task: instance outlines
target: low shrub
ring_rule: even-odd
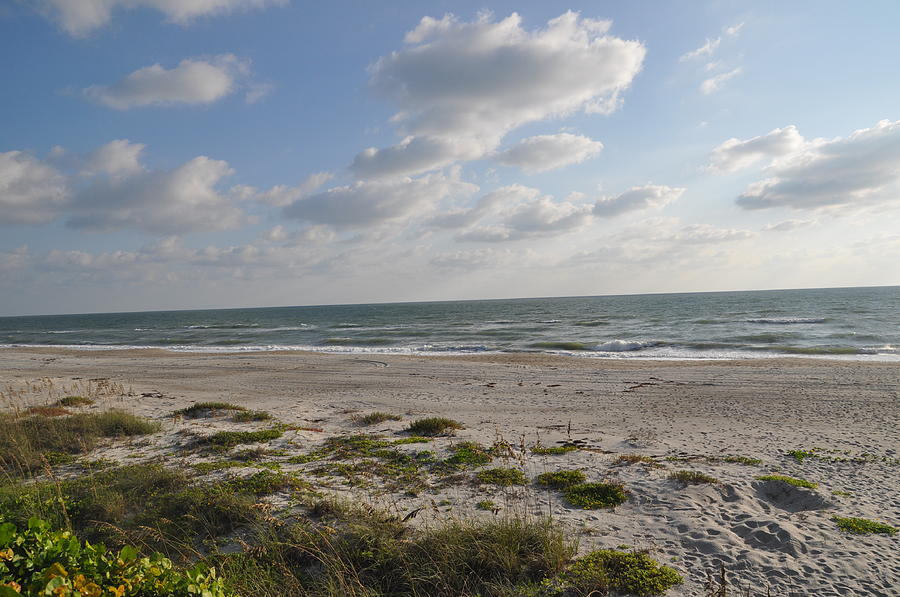
[[[270,420],[273,417],[268,412],[260,411],[241,410],[235,412],[232,416],[232,421],[237,422],[254,422]]]
[[[159,553],[143,558],[134,547],[126,546],[116,553],[108,551],[104,546],[82,543],[72,532],[51,530],[51,524],[33,517],[22,531],[15,524],[0,521],[0,597],[17,597],[21,595],[80,595],[84,597],[97,597],[110,594],[117,597],[127,595],[176,595],[210,597],[225,597],[229,595],[215,569],[200,563],[186,570],[181,570]]]
[[[200,443],[224,449],[230,448],[238,445],[256,443],[269,441],[280,438],[283,434],[282,429],[274,428],[256,431],[221,431],[201,439]]]
[[[773,481],[785,483],[793,486],[814,489],[818,488],[818,483],[808,481],[803,479],[795,478],[783,475],[773,474],[769,475],[757,476],[756,479],[763,481]]]
[[[476,442],[461,442],[451,448],[453,455],[446,459],[446,463],[460,468],[481,466],[491,462],[493,458],[488,449]]]
[[[597,596],[615,594],[622,594],[642,596],[661,595],[674,586],[683,582],[683,578],[672,568],[660,564],[643,552],[630,552],[615,550],[599,550],[590,553],[574,562],[570,567],[557,578],[545,584],[550,590],[551,595]]]
[[[574,506],[584,509],[612,508],[623,503],[628,499],[628,495],[623,485],[616,483],[583,483],[570,486],[564,489],[564,494],[568,502]]]
[[[539,455],[562,455],[579,449],[575,446],[571,445],[556,446],[548,447],[540,444],[537,444],[531,448],[532,454]]]
[[[80,396],[67,396],[57,400],[54,404],[55,406],[66,407],[76,407],[93,405],[96,402],[91,398]]]
[[[710,475],[697,471],[680,470],[670,474],[669,478],[685,485],[706,484],[718,484],[721,482],[718,479]]]
[[[401,416],[394,414],[380,411],[376,411],[365,415],[353,417],[352,420],[358,424],[364,426],[379,424],[388,421],[398,421],[403,420]]]
[[[462,424],[457,421],[448,418],[438,417],[431,417],[416,420],[412,422],[406,430],[414,435],[427,436],[434,436],[452,432],[464,428]]]
[[[558,470],[558,471],[542,473],[535,478],[535,482],[541,486],[556,489],[562,489],[586,482],[586,476],[582,471],[576,470]]]
[[[761,459],[742,456],[728,455],[730,456],[725,456],[722,460],[728,463],[736,463],[749,466],[757,466],[763,463]]]
[[[862,518],[846,517],[835,516],[831,518],[837,525],[843,531],[855,534],[883,534],[892,535],[897,533],[898,529],[887,524]]]
[[[174,411],[174,415],[192,419],[195,418],[203,418],[220,415],[232,411],[243,411],[247,410],[245,407],[226,402],[210,401],[192,404],[188,407]]]

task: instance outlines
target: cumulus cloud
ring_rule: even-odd
[[[602,143],[592,140],[585,136],[566,133],[534,136],[524,139],[514,147],[499,154],[496,158],[503,164],[519,167],[527,172],[542,172],[560,168],[567,165],[583,162],[599,154],[603,147]]]
[[[173,69],[167,69],[157,64],[138,69],[113,85],[93,85],[83,90],[84,97],[113,109],[125,110],[137,107],[184,104],[195,105],[212,103],[232,93],[238,86],[238,81],[249,74],[249,63],[230,54],[225,54],[206,59],[184,59]]]
[[[535,199],[540,196],[540,190],[517,184],[513,184],[495,190],[483,196],[470,208],[454,209],[433,216],[425,220],[429,225],[440,228],[462,228],[474,224],[482,218],[496,214],[507,208],[520,204],[525,201]]]
[[[416,28],[405,36],[406,47],[378,60],[370,69],[373,89],[400,107],[393,120],[406,138],[394,148],[366,150],[356,157],[352,169],[360,176],[400,175],[426,171],[462,160],[475,159],[495,149],[507,132],[528,123],[579,112],[610,113],[618,107],[621,95],[640,70],[646,50],[639,41],[626,41],[607,34],[611,23],[584,18],[571,11],[549,21],[544,29],[529,31],[524,29],[517,13],[498,21],[485,12],[472,22],[461,21],[451,14],[439,19],[424,17]]]
[[[660,209],[680,198],[684,192],[685,188],[675,188],[662,185],[648,185],[633,187],[617,196],[603,198],[596,201],[593,207],[593,214],[599,217],[611,217],[632,211],[647,209]]]
[[[460,180],[458,171],[448,174],[432,174],[421,177],[370,181],[359,181],[352,185],[336,187],[309,197],[295,201],[284,209],[284,216],[313,223],[342,227],[366,227],[383,223],[403,221],[432,211],[438,202],[451,196],[472,194],[478,190],[477,186]]]
[[[884,120],[872,127],[855,131],[846,138],[812,142],[803,148],[772,163],[766,170],[769,178],[751,184],[737,201],[740,206],[749,209],[762,209],[778,207],[788,207],[796,209],[816,209],[826,207],[859,207],[900,200],[900,121],[893,122]]]
[[[712,150],[710,154],[710,169],[721,172],[731,172],[745,168],[763,159],[772,159],[796,152],[804,147],[805,141],[798,131],[797,126],[791,125],[783,128],[777,128],[766,134],[745,140],[733,138],[727,140]]]
[[[116,140],[97,150],[89,162],[97,164],[89,183],[78,190],[70,207],[72,214],[67,223],[74,228],[93,230],[136,229],[155,234],[165,235],[203,230],[232,228],[243,220],[243,212],[234,205],[231,198],[217,190],[217,186],[233,172],[226,162],[199,156],[170,171],[155,171],[144,168],[135,160],[144,146],[124,140]]]
[[[490,242],[512,241],[530,238],[555,236],[577,230],[591,222],[591,205],[582,205],[567,201],[556,201],[550,196],[537,196],[536,190],[525,188],[520,189],[508,189],[506,199],[520,200],[512,205],[496,204],[481,213],[498,213],[496,223],[469,227],[456,235],[456,239],[461,241]]]
[[[196,18],[273,5],[286,4],[288,0],[41,0],[41,8],[59,23],[64,30],[74,36],[84,36],[109,23],[115,11],[119,9],[131,9],[144,7],[155,9],[163,13],[168,21],[182,25],[187,25]]]
[[[45,223],[55,219],[69,198],[69,190],[66,177],[56,169],[33,156],[20,151],[12,151],[0,154],[0,225],[13,225],[20,224],[33,225]]]
[[[242,185],[237,185],[230,190],[232,194],[242,200],[250,200],[277,207],[284,207],[296,201],[311,195],[327,182],[333,178],[333,174],[329,172],[318,172],[309,176],[296,186],[282,185],[277,185],[265,191],[261,191],[253,187]]]
[[[703,81],[700,86],[700,90],[702,94],[707,95],[714,93],[720,89],[723,84],[741,73],[743,69],[740,66],[730,71],[718,74]]]

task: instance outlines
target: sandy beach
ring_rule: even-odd
[[[139,446],[108,445],[91,456],[119,460],[161,460],[180,467],[195,463],[196,455],[183,456],[174,448],[180,436],[233,428],[239,424],[222,420],[185,421],[171,413],[198,401],[226,401],[269,413],[293,429],[271,445],[292,454],[310,453],[328,437],[364,432],[396,437],[415,417],[448,416],[465,425],[454,436],[435,439],[429,449],[444,455],[458,441],[507,442],[518,456],[512,458],[528,477],[560,468],[581,469],[590,480],[620,480],[630,494],[628,501],[613,510],[581,510],[571,507],[558,494],[532,486],[499,490],[470,481],[414,494],[328,480],[328,491],[357,496],[404,513],[425,506],[429,517],[496,515],[475,509],[477,501],[492,499],[504,510],[552,517],[579,538],[581,551],[625,545],[644,549],[686,577],[669,595],[704,595],[709,573],[719,574],[724,563],[731,589],[749,588],[750,594],[795,595],[897,595],[900,584],[900,538],[896,535],[855,535],[842,532],[831,519],[834,515],[875,519],[896,526],[900,523],[898,476],[900,365],[888,363],[794,359],[726,361],[670,361],[610,360],[521,354],[439,357],[290,353],[187,354],[152,350],[86,351],[17,348],[0,350],[0,388],[6,388],[7,409],[40,404],[44,395],[9,392],[33,380],[48,379],[59,387],[102,377],[122,386],[125,396],[109,396],[90,409],[116,407],[163,422],[163,431]],[[393,412],[403,418],[361,429],[352,416],[373,411]],[[677,470],[700,471],[721,482],[686,486],[668,477]],[[817,489],[798,488],[755,478],[773,473],[818,482]],[[560,455],[532,455],[527,447],[560,445],[564,442],[580,448]],[[793,450],[813,452],[801,462],[786,453]],[[620,460],[622,454],[648,457],[631,463]],[[760,464],[745,464],[727,456],[761,460]],[[307,471],[299,464],[285,470]]]

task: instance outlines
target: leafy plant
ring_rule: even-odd
[[[283,434],[280,428],[273,428],[269,429],[256,431],[221,431],[206,437],[200,440],[201,443],[225,449],[244,444],[264,442],[280,438]]]
[[[756,476],[756,480],[782,482],[796,487],[800,487],[814,489],[818,487],[818,483],[808,481],[803,479],[790,477],[784,475],[772,474],[770,475]]]
[[[459,467],[475,467],[490,463],[493,458],[488,449],[476,442],[462,442],[452,447],[453,455],[447,458],[445,462],[451,465]]]
[[[623,503],[628,499],[628,495],[623,485],[616,483],[604,483],[583,483],[570,486],[564,489],[564,494],[567,500],[574,506],[585,509],[611,508]]]
[[[750,466],[757,466],[763,463],[761,459],[742,456],[731,455],[723,457],[722,461],[729,463],[735,463]]]
[[[855,534],[885,534],[892,535],[897,533],[898,529],[887,524],[862,518],[833,516],[832,519],[837,525],[843,531]]]
[[[539,485],[546,487],[557,489],[563,489],[570,486],[580,484],[586,482],[586,476],[582,471],[576,470],[558,470],[558,471],[542,473],[535,478],[535,482]]]
[[[272,417],[270,413],[263,411],[240,410],[235,412],[232,416],[232,420],[236,422],[254,422],[270,420]]]
[[[532,454],[539,455],[562,455],[579,449],[575,446],[571,445],[556,446],[548,447],[538,443],[531,448]]]
[[[683,579],[674,569],[660,564],[651,558],[644,552],[630,552],[615,550],[596,550],[577,560],[557,578],[545,583],[545,587],[549,588],[552,595],[596,595],[623,594],[643,596],[661,595],[673,586],[682,583]]]
[[[93,405],[96,402],[92,399],[87,397],[72,395],[74,396],[66,396],[58,400],[54,404],[55,406],[66,407],[76,407]]]
[[[787,451],[786,455],[793,457],[798,463],[802,464],[806,458],[812,458],[817,456],[817,450],[814,448],[810,450],[799,450],[801,449]]]
[[[222,413],[222,411],[243,411],[247,410],[245,407],[226,402],[210,401],[192,404],[188,407],[174,411],[174,415],[189,418],[202,418],[214,416]]]
[[[33,517],[23,531],[10,522],[0,523],[0,597],[19,597],[20,593],[27,595],[69,595],[85,597],[136,595],[177,595],[209,597],[228,597],[223,580],[217,576],[216,570],[201,563],[187,570],[178,570],[171,561],[160,554],[142,557],[134,547],[126,546],[116,553],[108,551],[104,546],[83,543],[69,531],[52,531],[50,524]]]

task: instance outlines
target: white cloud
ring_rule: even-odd
[[[482,248],[473,250],[466,250],[438,253],[431,258],[430,263],[435,266],[444,269],[454,269],[467,270],[502,266],[510,262],[515,255],[509,250],[498,250],[491,248]]]
[[[126,139],[112,141],[100,147],[89,155],[82,175],[106,174],[112,176],[130,175],[145,170],[140,162],[141,155],[146,146],[139,143],[133,143]]]
[[[311,195],[327,182],[333,178],[333,174],[329,172],[318,172],[309,176],[296,186],[277,185],[265,191],[260,191],[252,187],[244,185],[237,185],[231,189],[232,194],[242,200],[251,200],[277,207],[284,207],[296,201]]]
[[[461,241],[492,242],[512,241],[530,238],[555,236],[577,230],[587,225],[592,220],[591,205],[582,205],[567,201],[555,202],[551,196],[532,197],[511,206],[491,208],[501,213],[497,223],[471,227],[457,234],[456,239]]]
[[[804,148],[773,163],[765,171],[770,177],[752,184],[738,199],[738,204],[747,209],[761,209],[779,207],[790,207],[796,209],[815,209],[825,207],[858,207],[900,201],[900,122],[883,120],[870,128],[854,131],[849,137],[808,143]]]
[[[166,69],[158,63],[136,70],[118,82],[111,85],[93,85],[84,89],[83,94],[91,100],[114,109],[125,110],[137,107],[183,104],[195,105],[212,103],[230,94],[237,88],[239,80],[249,74],[249,63],[230,54],[225,54],[206,59],[184,59],[173,69]]]
[[[8,271],[25,268],[28,264],[31,258],[27,245],[5,252],[0,252],[0,271]]]
[[[784,232],[803,228],[812,226],[816,224],[816,220],[812,219],[790,219],[779,222],[766,224],[763,228],[764,231]]]
[[[711,94],[717,91],[721,88],[722,84],[741,73],[743,69],[739,67],[730,71],[713,76],[704,80],[700,86],[700,91],[705,95]]]
[[[185,26],[198,17],[229,13],[233,11],[264,7],[268,5],[279,5],[286,4],[288,0],[41,0],[41,8],[52,16],[66,32],[74,36],[84,36],[109,23],[115,11],[119,9],[131,9],[143,7],[152,8],[163,13],[168,21]]]
[[[483,13],[473,22],[464,22],[449,14],[441,19],[426,17],[406,37],[406,47],[378,60],[371,68],[371,86],[381,95],[395,102],[400,109],[392,120],[407,138],[393,149],[367,150],[356,157],[353,172],[369,177],[423,172],[461,160],[475,159],[496,148],[506,133],[527,123],[583,112],[609,113],[618,107],[621,93],[628,88],[641,67],[646,50],[640,42],[623,40],[606,34],[611,23],[584,18],[570,11],[548,22],[545,28],[533,31],[523,30],[521,19],[517,13],[496,22],[489,13]]]
[[[603,147],[602,143],[584,136],[567,133],[534,136],[524,139],[514,147],[499,154],[497,158],[501,163],[518,167],[528,172],[542,172],[559,168],[568,165],[583,162],[599,154]]]
[[[65,205],[69,196],[69,192],[66,177],[54,168],[42,162],[33,156],[20,151],[12,151],[0,154],[0,225],[32,225],[45,223],[54,219]]]
[[[458,172],[452,172],[448,175],[433,174],[413,179],[408,178],[379,181],[360,181],[352,185],[337,187],[294,202],[284,209],[284,216],[314,223],[343,227],[366,227],[378,224],[407,220],[415,216],[424,215],[433,210],[437,203],[451,196],[472,194],[477,191],[478,186],[460,181]]]
[[[725,33],[730,36],[737,36],[743,28],[746,23],[742,22],[732,26],[730,26],[725,29]]]
[[[528,200],[533,200],[540,196],[540,190],[517,184],[513,184],[495,190],[481,197],[473,207],[460,209],[454,209],[432,216],[426,221],[429,225],[440,228],[462,228],[472,225],[482,218],[499,213],[504,210]]]
[[[99,160],[103,167],[97,168],[88,185],[78,189],[71,206],[72,214],[68,221],[72,227],[93,230],[136,229],[155,234],[172,234],[234,227],[243,220],[243,212],[234,205],[232,199],[220,193],[216,187],[233,172],[226,162],[199,156],[170,171],[149,171],[132,159],[144,146],[123,140],[116,140],[95,151],[89,163]]]
[[[762,159],[772,159],[799,151],[805,146],[804,138],[800,135],[796,126],[792,125],[775,129],[766,134],[745,140],[733,138],[727,140],[712,150],[710,154],[710,163],[709,168],[721,172],[731,172],[748,167]]]
[[[686,61],[701,57],[709,57],[715,52],[721,43],[721,37],[714,39],[707,39],[705,44],[696,49],[686,53],[680,57],[680,61]]]
[[[631,211],[647,209],[660,209],[680,198],[684,192],[685,188],[675,188],[662,185],[655,185],[649,184],[644,186],[634,187],[614,197],[607,197],[597,200],[593,207],[593,214],[599,217],[613,217]]]

